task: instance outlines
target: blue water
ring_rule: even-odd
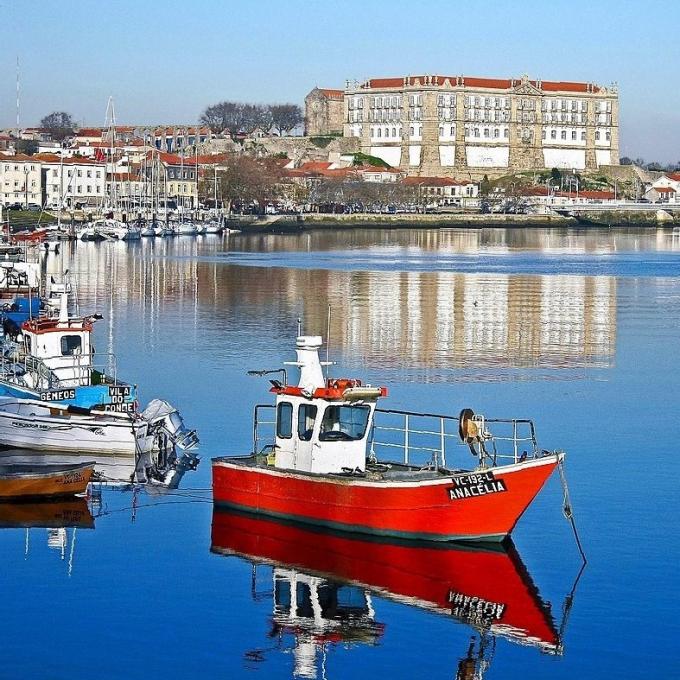
[[[48,263],[53,272],[65,267],[78,276],[81,311],[101,311],[106,318],[95,326],[98,351],[116,351],[120,374],[138,385],[142,403],[158,395],[179,406],[188,424],[200,430],[202,463],[196,472],[186,474],[179,490],[165,494],[107,488],[93,510],[95,527],[53,532],[50,548],[47,528],[1,528],[3,678],[34,678],[315,677],[454,678],[476,628],[452,617],[369,589],[377,633],[369,639],[311,640],[301,629],[271,635],[274,613],[273,570],[287,565],[259,565],[254,573],[250,559],[211,553],[210,457],[250,450],[252,405],[269,401],[265,380],[245,376],[249,368],[276,368],[291,357],[298,316],[306,332],[325,334],[327,305],[332,304],[331,353],[339,371],[391,388],[385,407],[457,413],[464,405],[490,416],[534,418],[543,447],[564,449],[575,518],[589,562],[575,591],[559,655],[487,631],[488,650],[478,665],[486,678],[680,677],[677,569],[680,545],[674,522],[678,516],[678,337],[680,325],[680,242],[671,231],[478,230],[364,231],[281,236],[179,237],[165,242],[76,244]],[[562,489],[553,477],[516,527],[514,543],[544,606],[548,603],[556,628],[562,623],[562,605],[581,567],[569,525],[561,515]]]

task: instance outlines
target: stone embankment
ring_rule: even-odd
[[[474,214],[447,213],[435,214],[306,214],[300,218],[292,215],[276,215],[261,217],[246,216],[229,220],[229,225],[245,232],[275,232],[330,228],[334,229],[371,228],[391,229],[400,228],[412,229],[425,228],[464,228],[475,229],[499,227],[504,228],[548,228],[581,226],[604,227],[669,227],[680,226],[680,213],[671,214],[664,211],[652,212],[613,211],[609,212],[581,212],[578,218],[554,214],[538,215]]]

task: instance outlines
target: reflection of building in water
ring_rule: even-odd
[[[305,321],[308,329],[323,333],[327,314],[326,298],[332,306],[333,319],[331,331],[332,346],[355,350],[386,363],[447,368],[475,366],[534,366],[549,367],[610,366],[615,352],[616,332],[616,280],[612,277],[592,277],[565,275],[541,276],[415,272],[393,273],[357,272],[350,274],[331,272],[328,277],[326,291],[305,299]]]
[[[378,367],[401,366],[443,368],[538,366],[543,368],[604,367],[612,365],[616,344],[616,278],[607,276],[458,273],[451,271],[346,271],[330,269],[303,269],[285,266],[268,268],[229,265],[217,242],[199,248],[200,240],[157,239],[134,246],[123,244],[86,245],[75,261],[83,310],[114,308],[107,320],[111,344],[124,317],[136,306],[143,317],[141,342],[153,348],[168,341],[159,332],[170,309],[176,318],[175,338],[190,331],[198,344],[210,332],[237,333],[256,324],[261,337],[276,338],[279,331],[293,332],[296,317],[302,316],[306,332],[326,334],[327,304],[332,304],[331,351],[351,350],[352,359]],[[428,231],[409,236],[418,252],[449,246],[455,253],[480,250],[479,232],[454,233]],[[505,230],[496,230],[486,239],[484,247],[507,251],[510,237]],[[544,248],[568,249],[575,246],[566,235],[546,234]],[[530,243],[511,247],[529,249],[537,245],[532,231],[520,230],[522,238]],[[319,239],[317,234],[309,234],[299,238]],[[596,242],[583,252],[598,248]]]

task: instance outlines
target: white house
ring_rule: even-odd
[[[44,205],[54,208],[63,206],[73,208],[88,206],[94,207],[102,203],[106,192],[106,179],[105,164],[89,158],[75,156],[61,159],[55,155],[42,154],[35,157],[41,160],[44,191]]]
[[[655,203],[659,202],[666,203],[680,203],[680,173],[670,173],[655,180],[643,196],[648,200]]]
[[[0,200],[3,205],[19,203],[24,207],[31,203],[40,205],[42,201],[42,190],[41,163],[32,156],[19,155],[0,157]]]

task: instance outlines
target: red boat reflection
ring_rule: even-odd
[[[472,626],[483,635],[490,634],[537,646],[546,652],[561,653],[560,636],[548,606],[541,598],[512,543],[492,549],[471,545],[451,544],[443,545],[385,542],[328,533],[216,508],[213,515],[211,551],[221,554],[235,554],[256,562],[268,563],[275,567],[275,610],[274,625],[282,625],[280,613],[298,608],[295,625],[300,626],[305,617],[298,615],[307,606],[311,618],[315,607],[294,600],[301,594],[306,603],[311,600],[300,590],[298,569],[306,573],[308,587],[322,583],[351,584],[371,593],[449,616]],[[351,618],[351,638],[373,616],[370,599]],[[342,625],[315,631],[320,637],[331,635],[342,639]],[[323,616],[324,598],[318,591],[310,603],[316,603],[318,618],[333,618]],[[337,611],[339,599],[336,592],[328,609]],[[376,629],[374,624],[371,635],[381,635],[382,628]]]

